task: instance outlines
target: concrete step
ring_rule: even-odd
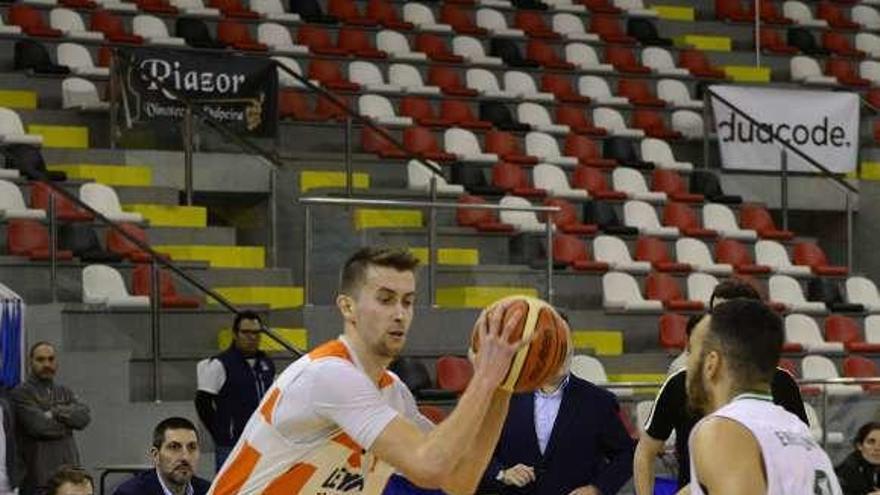
[[[122,204],[149,204],[178,205],[180,200],[179,192],[176,188],[157,186],[113,186]]]
[[[147,231],[151,243],[158,245],[171,245],[192,244],[196,243],[214,245],[235,245],[236,241],[236,232],[234,227],[210,226],[200,228],[190,227],[175,227],[151,226]]]

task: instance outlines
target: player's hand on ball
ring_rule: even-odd
[[[522,464],[518,464],[503,471],[502,476],[502,483],[519,487],[522,487],[536,480],[533,467]]]
[[[494,387],[499,386],[505,378],[513,358],[518,349],[529,342],[521,340],[510,342],[512,336],[525,312],[519,309],[514,310],[508,318],[504,318],[505,311],[512,302],[503,300],[490,306],[483,311],[475,324],[474,331],[479,333],[480,348],[474,357],[474,365],[475,377],[481,377]]]

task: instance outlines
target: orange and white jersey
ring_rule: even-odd
[[[241,437],[212,484],[208,495],[267,494],[351,495],[381,492],[393,470],[370,455],[368,451],[377,437],[396,416],[404,415],[425,431],[433,425],[419,413],[413,396],[403,382],[393,373],[386,371],[377,384],[368,377],[343,337],[318,347],[289,366],[276,380],[249,421]]]

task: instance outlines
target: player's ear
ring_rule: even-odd
[[[703,367],[703,372],[706,378],[713,379],[718,375],[721,365],[721,356],[719,352],[715,350],[708,352],[705,357]]]
[[[339,294],[336,299],[336,304],[338,308],[342,314],[345,321],[353,322],[355,318],[354,314],[355,304],[354,300],[350,296],[343,294]]]

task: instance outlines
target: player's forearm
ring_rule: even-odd
[[[654,450],[646,445],[644,441],[640,441],[637,445],[633,459],[633,473],[635,490],[637,495],[649,495],[653,494],[654,482],[654,465],[657,454]]]
[[[508,412],[511,394],[501,390],[496,390],[493,396],[492,401],[476,438],[470,448],[466,449],[465,454],[459,461],[455,468],[451,479],[443,485],[444,490],[450,494],[471,494],[476,491],[484,472],[492,457],[503,427]]]

